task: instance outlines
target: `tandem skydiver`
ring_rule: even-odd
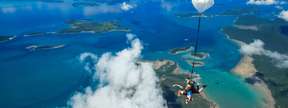
[[[185,79],[185,86],[186,84],[185,89],[182,85],[176,84],[174,84],[173,87],[177,87],[181,89],[177,91],[177,95],[180,96],[184,96],[184,95],[186,96],[185,100],[185,104],[187,104],[192,101],[192,94],[199,94],[203,91],[206,86],[207,85],[202,85],[202,86],[197,82],[193,80],[189,79]]]

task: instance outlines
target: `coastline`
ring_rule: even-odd
[[[248,78],[255,77],[255,75],[257,72],[257,70],[254,64],[253,63],[254,59],[253,57],[248,55],[242,54],[241,60],[238,63],[231,71],[232,72],[236,75],[240,76],[243,81]],[[268,87],[266,83],[261,79],[258,78],[256,79],[261,81],[253,84],[251,84],[253,88],[259,92],[263,97],[260,97],[264,99],[263,100],[262,105],[263,103],[263,108],[275,108],[276,103],[271,91]],[[227,38],[232,41],[236,43],[239,46],[243,46],[241,45],[247,44],[243,42],[235,39],[231,39],[226,33]]]
[[[251,77],[256,74],[257,70],[254,65],[253,62],[254,59],[251,57],[247,55],[244,55],[236,66],[231,70],[234,74],[238,75],[243,78],[247,78]]]
[[[181,72],[181,69],[177,63],[171,60],[157,60],[155,61],[147,61],[151,63],[152,63],[153,68],[158,75],[160,80],[160,84],[166,88],[164,91],[166,90],[170,91],[169,90],[173,91],[171,95],[176,95],[176,89],[172,87],[171,88],[172,83],[179,82],[177,83],[182,83],[182,82],[187,75],[187,73],[185,73]],[[219,105],[208,97],[203,91],[201,94],[197,95],[194,96],[194,102],[193,100],[191,104],[184,104],[183,99],[183,97],[176,97],[176,102],[182,106],[184,108],[189,108],[192,106],[196,107],[196,108],[200,107],[198,108],[219,108]]]
[[[210,102],[210,108],[220,108],[218,104],[210,99],[209,98],[206,94],[207,93],[203,93],[199,95],[203,96],[202,97]]]
[[[16,38],[16,36],[0,36],[0,43],[4,43],[5,42],[10,41]]]

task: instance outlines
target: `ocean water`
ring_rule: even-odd
[[[95,34],[84,33],[60,35],[52,34],[46,34],[35,36],[25,37],[24,34],[34,32],[51,32],[58,31],[68,26],[65,21],[73,19],[90,19],[96,21],[104,21],[117,20],[122,25],[131,29],[134,34],[141,40],[144,46],[143,58],[151,60],[162,59],[168,59],[176,61],[186,71],[192,68],[182,59],[181,55],[177,56],[170,55],[168,52],[170,48],[189,46],[193,45],[191,41],[195,38],[197,20],[194,18],[178,18],[175,14],[182,12],[195,12],[191,5],[188,1],[165,1],[139,1],[136,8],[128,12],[116,11],[108,11],[102,12],[101,9],[94,7],[72,7],[72,1],[61,3],[26,1],[21,2],[17,1],[0,1],[0,35],[13,35],[18,36],[14,40],[6,42],[0,44],[0,107],[6,108],[21,107],[27,107],[31,108],[65,106],[70,97],[76,92],[82,90],[87,86],[92,84],[91,79],[91,73],[85,71],[83,64],[79,60],[79,55],[84,52],[91,52],[100,55],[106,52],[116,52],[129,46],[124,32],[115,32]],[[260,106],[260,99],[257,93],[247,84],[228,71],[235,66],[240,59],[240,55],[237,46],[225,37],[226,36],[219,31],[222,26],[231,25],[236,16],[222,17],[203,18],[202,22],[202,26],[200,42],[200,51],[208,52],[211,56],[205,60],[206,65],[202,68],[197,68],[197,72],[202,76],[202,82],[208,85],[206,92],[209,98],[218,103],[221,108],[256,108]],[[43,50],[31,51],[24,49],[29,45],[60,45],[64,44],[64,48],[49,50]],[[207,15],[219,14],[221,12],[232,7],[230,3],[219,1],[219,5],[227,8],[217,8],[218,5],[207,12]],[[108,4],[117,7],[119,3],[112,3],[110,0]]]

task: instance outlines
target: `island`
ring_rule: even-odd
[[[209,54],[204,52],[197,52],[196,54],[192,53],[191,54],[191,55],[193,59],[202,60],[207,58],[208,56],[209,58]]]
[[[12,40],[17,37],[13,36],[0,36],[0,43],[3,42],[10,41],[8,40]]]
[[[193,47],[187,46],[185,47],[173,48],[169,50],[169,53],[173,55],[175,55],[185,53],[190,53],[190,54],[193,59],[202,60],[207,58],[208,56],[209,58],[209,54],[204,52],[197,52],[195,55],[193,51],[192,53],[193,50]]]
[[[44,50],[48,50],[57,49],[65,47],[65,45],[63,44],[59,44],[61,45],[31,45],[26,47],[27,50],[32,51]]]
[[[70,20],[66,22],[69,26],[68,28],[61,30],[57,33],[64,34],[82,33],[95,33],[112,32],[130,32],[130,29],[122,27],[115,21],[98,22],[87,20]]]
[[[24,36],[25,37],[35,36],[39,36],[44,35],[49,33],[41,32],[30,32],[28,33],[24,33],[23,37]]]
[[[194,67],[202,67],[206,64],[202,61],[198,61],[192,60],[186,60],[186,62],[192,66],[194,65]]]
[[[244,55],[238,64],[232,71],[236,74],[240,75],[247,83],[251,84],[261,92],[265,97],[264,102],[268,108],[272,108],[275,107],[280,108],[288,106],[287,99],[288,101],[288,85],[287,87],[288,79],[287,68],[277,68],[274,64],[272,59],[264,55]],[[286,26],[288,23],[280,19],[276,19],[270,20],[255,16],[249,15],[244,16],[240,16],[234,23],[234,25],[238,25],[253,26],[253,28],[257,27],[257,31],[250,29],[242,29],[236,26],[232,26],[224,27],[222,30],[228,37],[239,45],[244,44],[252,43],[255,39],[259,39],[265,43],[264,48],[271,51],[276,51],[283,54],[288,54],[288,47],[282,47],[284,46],[288,46],[288,39],[287,35],[283,30],[283,26]]]
[[[67,34],[84,33],[89,33],[93,34],[98,33],[115,32],[130,32],[130,29],[126,28],[123,27],[118,24],[117,21],[109,21],[99,22],[88,20],[69,20],[64,23],[68,24],[68,27],[66,28],[61,29],[55,32],[36,32],[38,31],[23,33],[25,37],[35,36],[52,35],[60,35]]]
[[[174,55],[186,52],[191,50],[192,48],[189,46],[185,46],[187,47],[174,48],[169,51],[171,55],[172,54]]]
[[[184,84],[184,80],[187,76],[191,75],[189,73],[179,72],[180,68],[176,62],[169,60],[159,60],[155,61],[152,61],[153,67],[158,76],[160,80],[160,85],[163,91],[163,95],[166,100],[167,100],[167,104],[169,108],[214,108],[218,108],[217,104],[214,102],[208,99],[208,98],[204,93],[201,95],[193,95],[193,101],[189,104],[185,104],[184,97],[179,97],[176,95],[177,89],[172,86],[174,83],[183,84]]]
[[[236,67],[234,67],[231,71],[243,78],[246,82],[252,85],[258,91],[264,96],[263,102],[263,106],[266,108],[274,108],[275,106],[275,101],[270,90],[267,85],[261,78],[262,77],[258,77],[259,71],[258,73],[253,63],[254,59],[252,57],[245,55],[244,55]]]

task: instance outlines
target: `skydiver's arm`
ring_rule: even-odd
[[[177,84],[173,84],[173,87],[179,87],[177,88],[182,89],[185,88],[181,85]]]

